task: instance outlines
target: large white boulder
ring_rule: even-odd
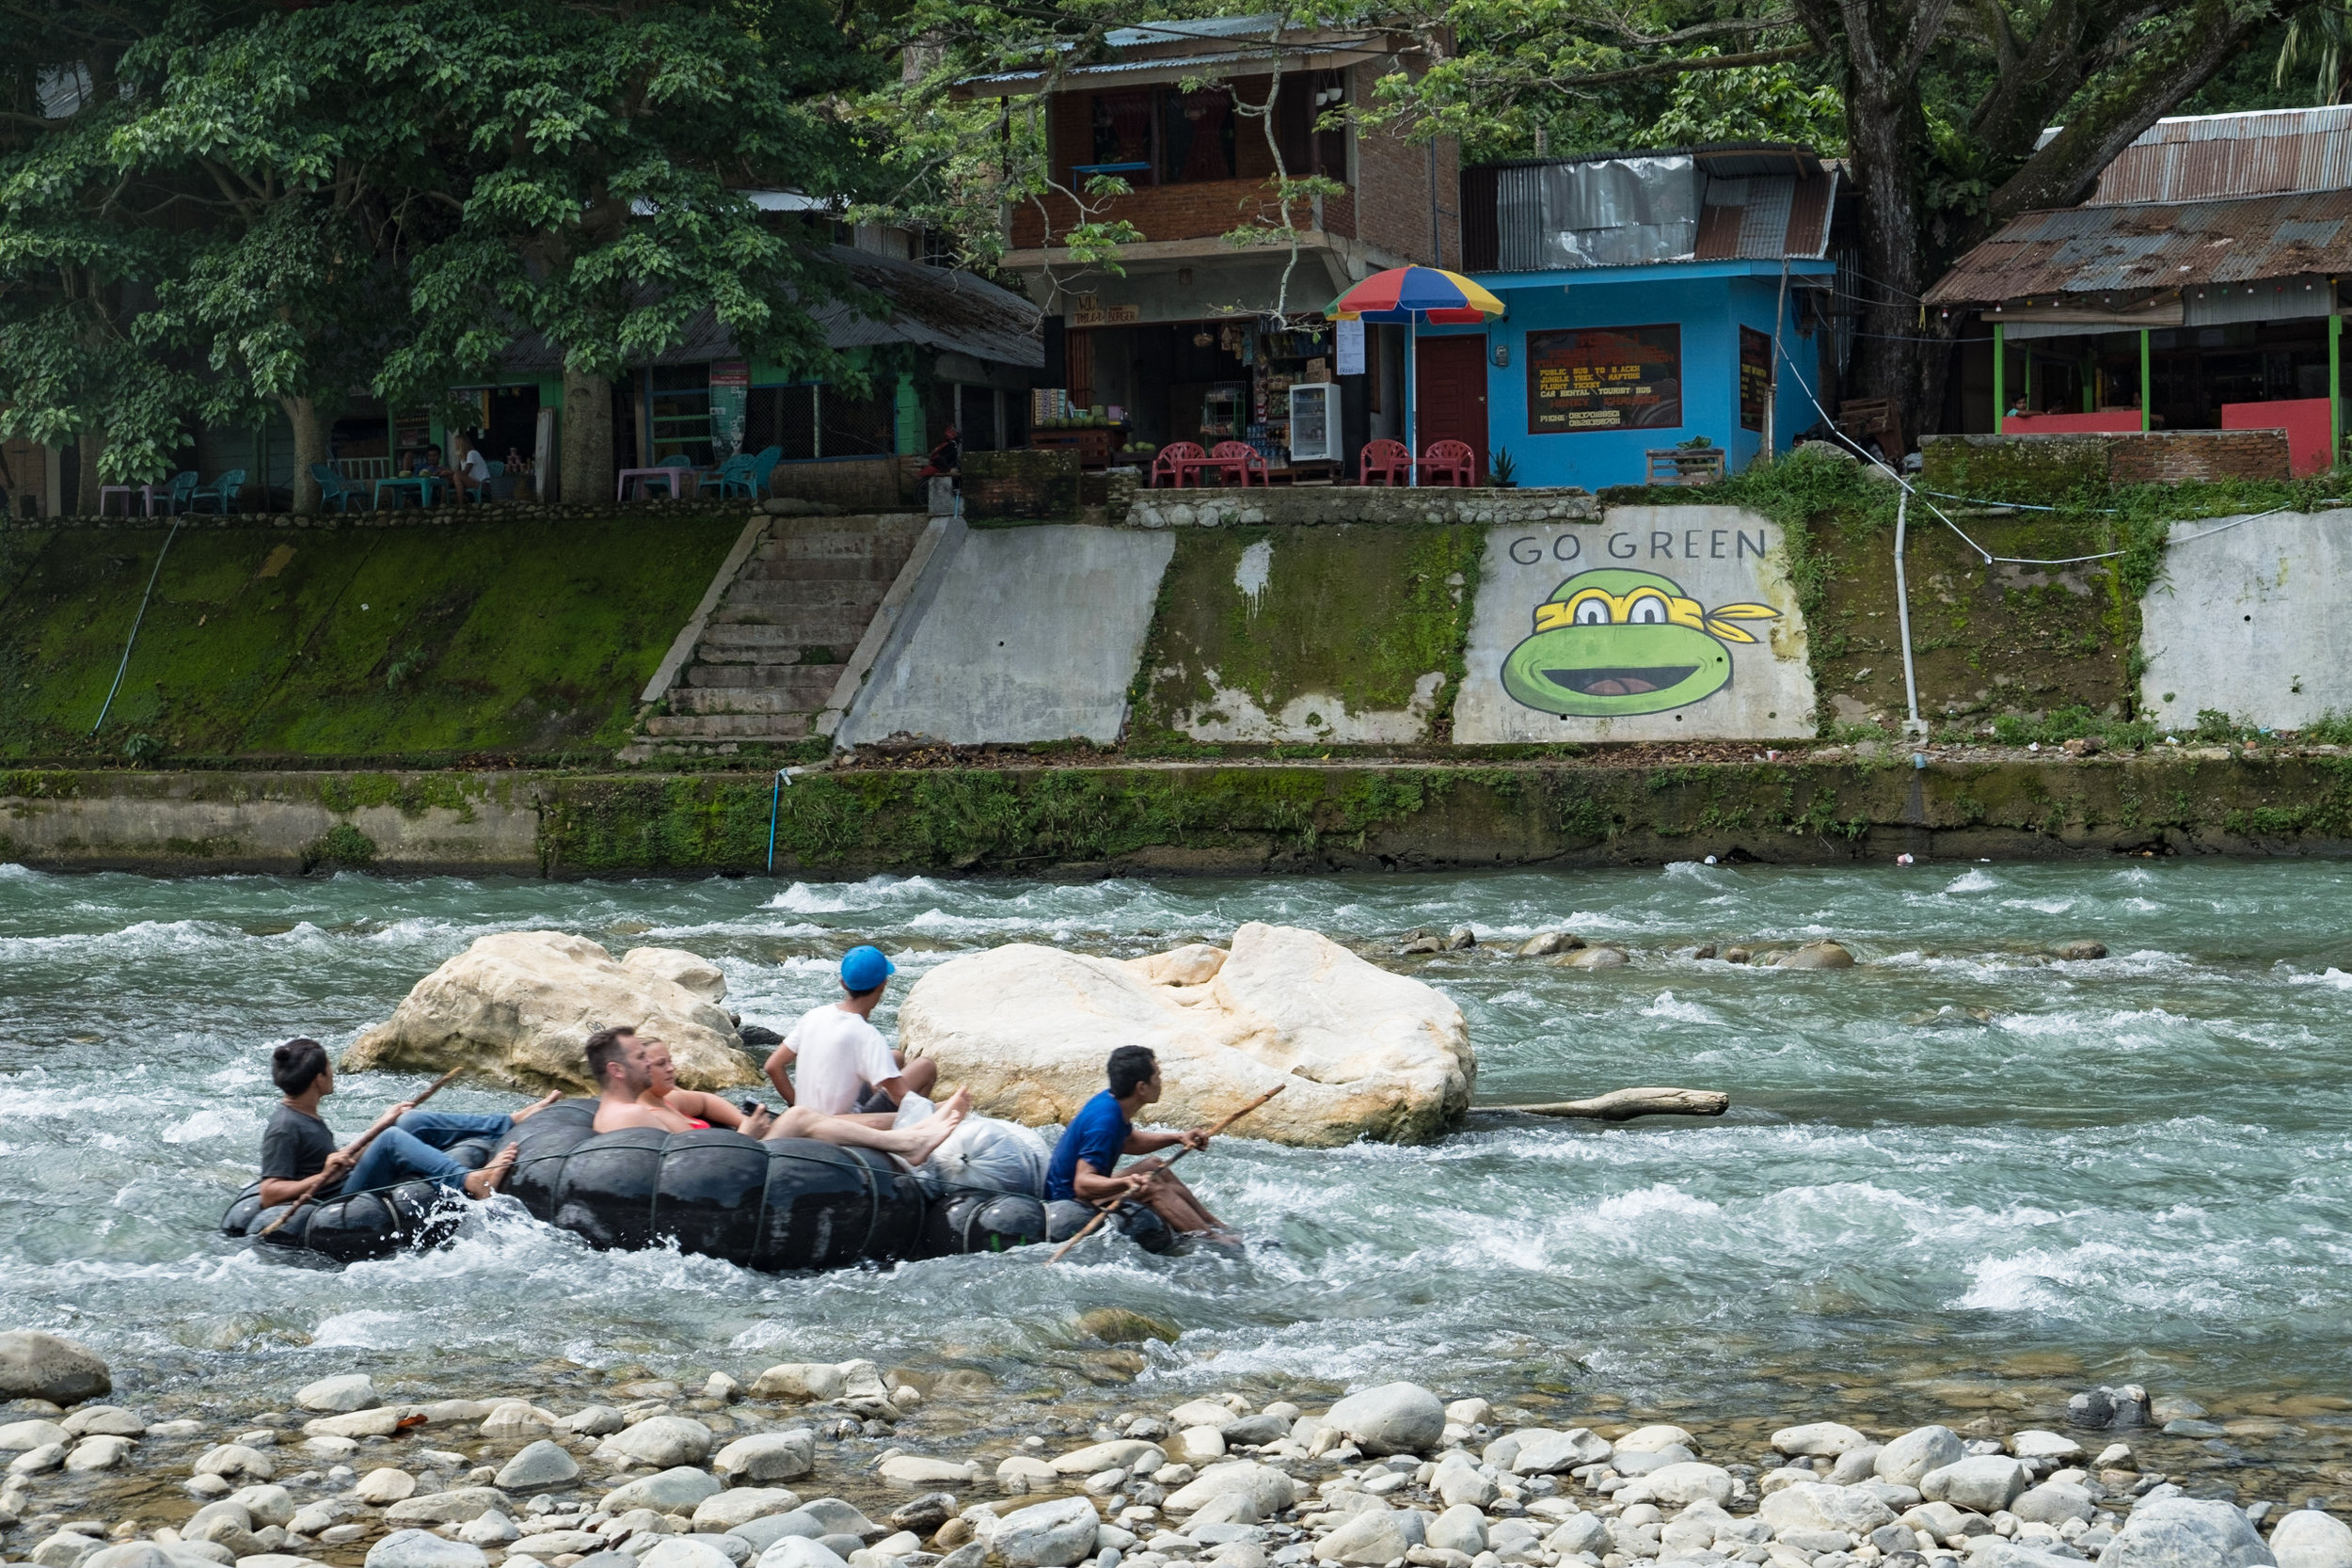
[[[1286,1091],[1238,1126],[1237,1134],[1298,1145],[1331,1146],[1366,1138],[1406,1143],[1431,1140],[1458,1121],[1468,1108],[1477,1064],[1461,1011],[1442,991],[1382,970],[1313,931],[1252,923],[1238,927],[1227,955],[1200,945],[1125,962],[1032,943],[1009,944],[942,963],[916,982],[899,1011],[900,1044],[911,1053],[934,1058],[944,1078],[970,1086],[980,1111],[1034,1125],[1065,1121],[1103,1085],[1111,1044],[1145,1044],[1159,1055],[1167,1090],[1150,1119],[1173,1126],[1214,1122],[1281,1083]]]
[[[1337,1402],[1323,1418],[1326,1425],[1344,1434],[1365,1453],[1375,1456],[1426,1451],[1438,1446],[1444,1428],[1443,1405],[1433,1392],[1410,1382],[1396,1382],[1354,1393]]]
[[[2290,1512],[2273,1531],[2269,1545],[2280,1568],[2352,1568],[2352,1527],[2317,1509],[2306,1508]]]
[[[345,1053],[340,1065],[346,1069],[442,1070],[458,1065],[493,1081],[526,1088],[557,1088],[594,1093],[582,1049],[589,1035],[605,1026],[632,1026],[669,1044],[683,1085],[710,1091],[753,1083],[757,1077],[729,1017],[707,992],[707,976],[679,961],[692,957],[669,949],[646,949],[656,958],[641,962],[637,952],[619,961],[595,942],[562,932],[523,931],[485,936],[417,984],[389,1021],[369,1030]]]
[[[2123,1528],[2099,1560],[2110,1568],[2269,1568],[2278,1561],[2240,1510],[2226,1502],[2183,1497],[2154,1498],[2136,1506]]]

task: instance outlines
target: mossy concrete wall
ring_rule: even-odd
[[[155,571],[166,528],[12,530],[0,536],[0,758],[119,757],[388,759],[445,765],[480,753],[504,757],[605,756],[626,740],[638,695],[744,526],[736,512],[434,527],[183,529]],[[91,735],[135,620],[138,636],[103,728]]]
[[[775,823],[776,874],[838,879],[883,871],[1084,876],[1662,863],[1708,855],[1792,864],[1893,857],[2042,857],[2126,853],[2338,853],[2352,846],[2352,754],[2332,747],[2276,757],[2207,748],[2127,759],[1981,755],[1947,758],[1916,770],[1899,752],[1856,756],[1839,748],[1780,763],[1643,768],[1544,761],[1488,766],[1219,765],[848,770],[801,776],[784,794]],[[329,867],[564,876],[762,874],[767,866],[771,784],[762,775],[177,773],[24,771],[0,776],[0,858],[50,868],[300,871]]]

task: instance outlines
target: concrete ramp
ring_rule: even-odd
[[[1121,734],[1129,693],[1174,541],[1170,533],[1077,525],[972,530],[933,556],[905,616],[858,692],[834,736],[841,746],[873,743],[902,734],[956,744],[1084,739],[1109,744]]]

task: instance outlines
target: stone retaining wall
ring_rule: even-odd
[[[1348,524],[1353,523],[1503,526],[1593,519],[1599,515],[1597,498],[1580,488],[1391,488],[1381,486],[1273,486],[1231,489],[1136,489],[1122,515],[1114,499],[1110,520],[1143,529],[1234,526]]]
[[[64,529],[157,530],[177,524],[185,529],[306,529],[443,527],[593,520],[642,516],[649,520],[692,516],[742,515],[750,503],[740,498],[568,503],[496,502],[428,508],[406,507],[301,515],[286,513],[180,514],[176,516],[71,515],[0,520],[0,527],[43,531]]]
[[[2291,476],[2287,436],[2280,430],[2221,431],[2185,430],[2141,433],[1997,436],[1985,434],[1931,436],[1922,438],[1922,481],[1930,489],[1989,499],[2056,503],[2086,484],[2212,482],[2228,479],[2288,480]]]

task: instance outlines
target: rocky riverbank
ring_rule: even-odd
[[[177,1391],[155,1403],[116,1397],[100,1364],[64,1340],[0,1336],[0,1548],[40,1568],[1627,1568],[1633,1563],[1756,1563],[1786,1568],[2052,1568],[2090,1560],[2114,1568],[2352,1568],[2352,1533],[2312,1490],[2333,1473],[2262,1475],[2284,1496],[2246,1497],[2215,1462],[2250,1431],[2134,1386],[2083,1390],[2054,1427],[2002,1430],[1994,1420],[1875,1433],[1823,1418],[1760,1433],[1754,1422],[1640,1423],[1570,1417],[1576,1401],[1391,1384],[1330,1399],[1301,1379],[1299,1399],[1262,1399],[1266,1385],[1178,1402],[1108,1390],[1065,1402],[1003,1396],[974,1374],[886,1372],[866,1360],[710,1370],[700,1384],[543,1363],[527,1396],[430,1398],[351,1372],[308,1384],[286,1409],[260,1409],[230,1389]],[[1132,1338],[1152,1325],[1114,1313],[1096,1333]]]

